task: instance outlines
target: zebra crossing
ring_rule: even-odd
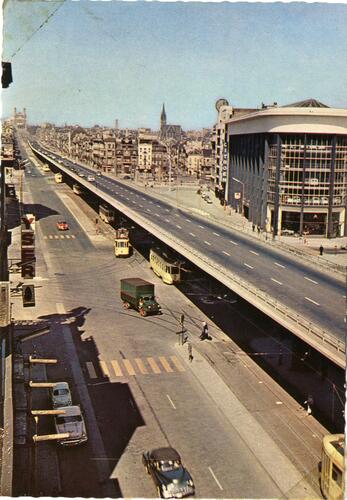
[[[90,379],[94,379],[106,377],[110,379],[115,377],[117,378],[141,375],[159,375],[165,373],[185,372],[187,370],[176,356],[172,355],[167,357],[164,356],[140,358],[111,360],[98,360],[98,362],[89,361],[85,362],[85,365]]]
[[[44,235],[44,239],[49,240],[53,240],[70,239],[76,239],[76,236],[73,234],[55,234],[53,235]]]

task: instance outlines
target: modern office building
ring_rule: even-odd
[[[233,118],[227,122],[227,135],[229,158],[226,197],[227,203],[244,214],[250,221],[276,236],[282,234],[319,235],[331,238],[345,236],[347,232],[346,204],[347,200],[347,109],[331,108],[315,100],[312,99],[281,107],[267,107],[247,115]]]

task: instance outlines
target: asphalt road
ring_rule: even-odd
[[[48,379],[53,380],[67,380],[71,386],[74,401],[81,404],[86,418],[89,440],[85,446],[72,449],[57,449],[57,469],[60,479],[62,496],[125,497],[155,497],[155,488],[141,463],[141,452],[154,447],[170,445],[178,449],[196,484],[196,496],[203,498],[278,498],[284,496],[276,480],[276,467],[270,472],[264,468],[261,458],[248,446],[224,414],[212,401],[197,378],[177,356],[177,328],[182,306],[187,307],[187,301],[179,291],[160,282],[136,254],[126,261],[114,259],[112,243],[82,229],[88,222],[80,220],[78,208],[82,201],[73,197],[65,185],[55,186],[51,175],[44,176],[34,168],[34,178],[28,176],[27,182],[32,198],[32,207],[37,217],[37,252],[39,277],[45,284],[41,318],[50,320],[52,333],[38,340],[41,355],[58,357],[58,365],[48,368]],[[137,312],[123,310],[119,295],[119,280],[125,276],[140,276],[156,283],[156,292],[163,307],[163,316],[141,318]],[[57,231],[55,222],[60,219],[68,220],[70,230],[64,234]],[[44,464],[38,473],[41,484],[45,481]],[[198,311],[193,307],[192,314],[198,316]]]
[[[108,177],[96,177],[95,186],[110,195],[118,199],[121,203],[142,215],[151,217],[152,221],[179,239],[205,255],[211,260],[224,267],[268,294],[341,340],[345,339],[345,325],[344,321],[346,297],[346,289],[343,283],[334,277],[306,265],[299,260],[286,255],[240,233],[187,214],[167,203],[158,200],[146,193],[140,193],[135,189]],[[76,168],[76,164],[68,160],[62,158],[63,166]],[[78,166],[77,171],[95,175],[93,170]]]

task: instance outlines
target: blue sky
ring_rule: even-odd
[[[7,0],[4,12],[3,60],[12,60],[14,82],[2,94],[3,116],[9,116],[14,106],[20,109],[26,107],[30,123],[52,122],[58,124],[103,125],[112,126],[117,117],[121,127],[148,127],[158,129],[162,102],[166,105],[168,122],[188,129],[212,126],[216,119],[215,100],[225,96],[234,107],[257,107],[263,102],[285,104],[312,97],[334,107],[347,107],[347,4],[264,3],[152,3],[104,1],[39,1]]]

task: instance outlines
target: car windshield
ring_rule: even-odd
[[[77,422],[81,422],[82,421],[82,417],[80,415],[70,416],[69,416],[62,415],[57,417],[57,421],[59,425],[64,424]]]
[[[160,461],[155,465],[157,465],[157,469],[160,470],[164,472],[169,471],[175,469],[177,469],[181,467],[181,465],[180,461]]]
[[[60,389],[55,389],[53,392],[53,393],[55,396],[64,395],[68,394],[69,392],[67,388],[62,388]]]

